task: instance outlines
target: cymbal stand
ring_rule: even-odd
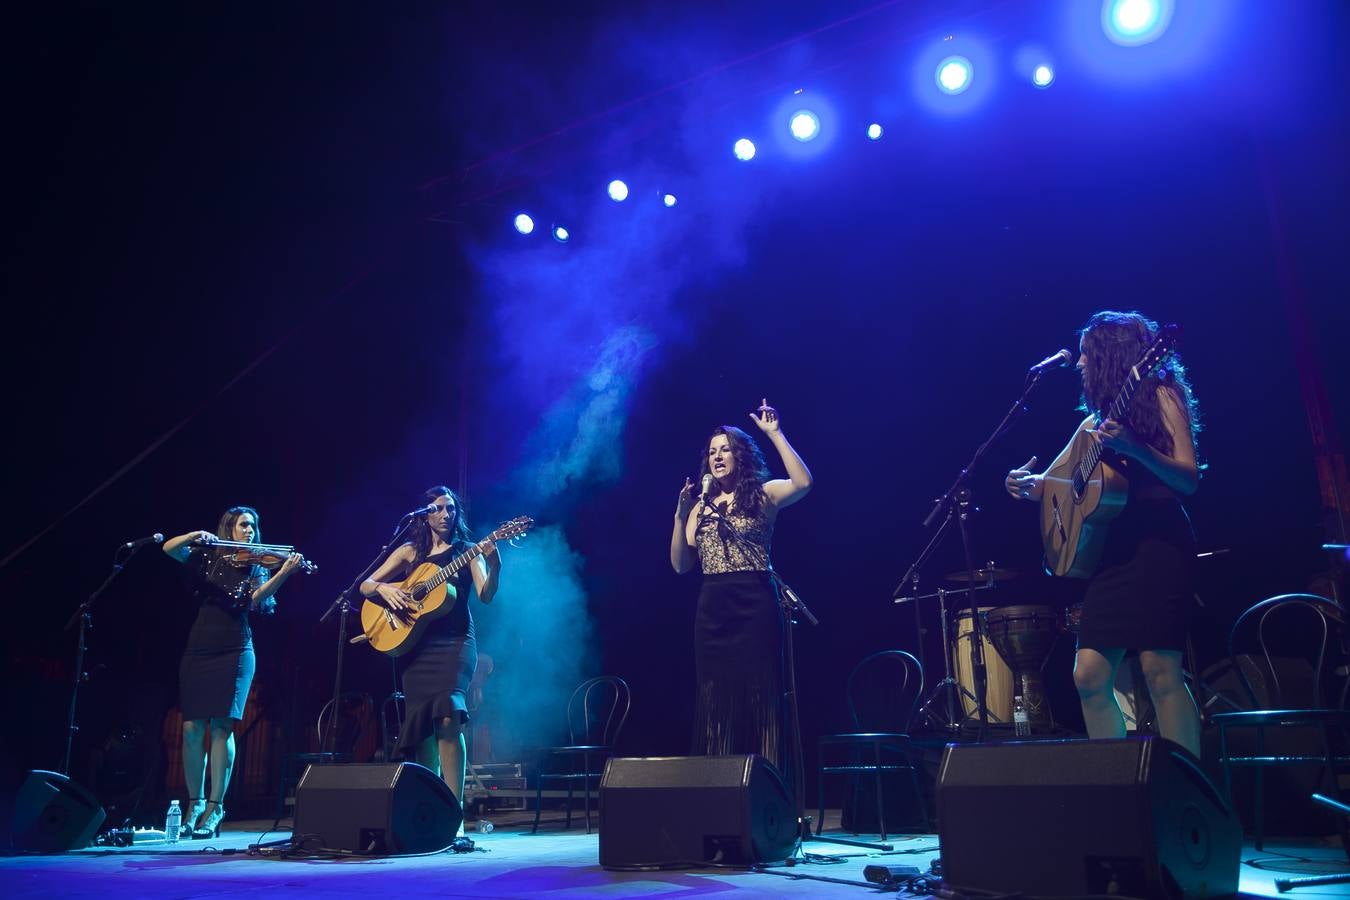
[[[937,597],[943,650],[944,678],[934,685],[928,696],[916,712],[916,717],[929,722],[939,729],[954,735],[959,733],[965,720],[969,718],[961,701],[963,697],[977,705],[978,699],[954,676],[953,649],[960,639],[952,633],[947,602],[947,595],[967,592],[968,588],[952,590],[940,588],[934,593],[897,598],[894,603],[917,602]],[[935,719],[937,712],[933,707],[940,699],[944,701],[946,720]],[[994,588],[993,579],[974,589],[978,591]],[[918,581],[916,577],[913,583],[917,589]],[[971,640],[977,639],[972,631]]]

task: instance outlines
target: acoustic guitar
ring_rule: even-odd
[[[1090,431],[1080,428],[1065,449],[1044,474],[1042,482],[1041,521],[1045,569],[1052,575],[1085,578],[1093,574],[1100,559],[1109,525],[1122,511],[1128,496],[1128,481],[1119,470],[1102,461],[1103,447]],[[1167,325],[1137,363],[1131,368],[1121,389],[1107,410],[1096,414],[1098,422],[1108,419],[1121,420],[1126,416],[1136,391],[1174,349],[1180,329],[1175,325]]]
[[[524,534],[534,524],[531,518],[523,516],[505,522],[480,542],[452,559],[444,566],[426,562],[417,566],[399,586],[412,598],[412,606],[396,611],[373,599],[366,599],[361,606],[361,620],[365,640],[376,650],[392,657],[400,656],[412,649],[431,623],[452,611],[457,601],[457,596],[448,583],[461,569],[483,553],[481,543],[509,541]]]

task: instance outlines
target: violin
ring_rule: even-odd
[[[214,539],[200,542],[204,545],[222,549],[221,558],[233,565],[241,567],[256,565],[274,571],[279,568],[293,555],[298,555],[293,546],[287,545],[257,544]],[[299,568],[307,574],[312,574],[318,571],[318,565],[300,556]]]

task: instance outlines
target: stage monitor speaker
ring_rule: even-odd
[[[352,764],[309,765],[297,785],[292,845],[311,851],[332,850],[371,855],[436,852],[452,844],[463,818],[461,805],[447,785],[429,769],[413,763]]]
[[[1061,897],[1114,894],[1163,898],[1227,897],[1238,890],[1242,827],[1192,755],[1177,745],[1155,736],[1116,740],[1047,741],[947,746],[941,766],[937,794],[943,879],[955,889]]]
[[[762,757],[750,755],[692,757],[612,758],[607,761],[600,785],[599,861],[605,869],[671,868],[716,863],[734,866],[781,862],[792,853],[799,829],[791,795],[778,771]]]
[[[13,844],[16,849],[43,852],[59,852],[87,847],[106,818],[106,813],[93,794],[62,774],[43,770],[30,771],[17,795],[12,823]]]

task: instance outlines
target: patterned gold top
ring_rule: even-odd
[[[772,568],[769,561],[774,522],[769,518],[769,504],[767,498],[762,505],[758,516],[752,517],[726,511],[726,504],[715,510],[699,509],[695,537],[703,574],[709,574],[749,571],[768,571]]]

